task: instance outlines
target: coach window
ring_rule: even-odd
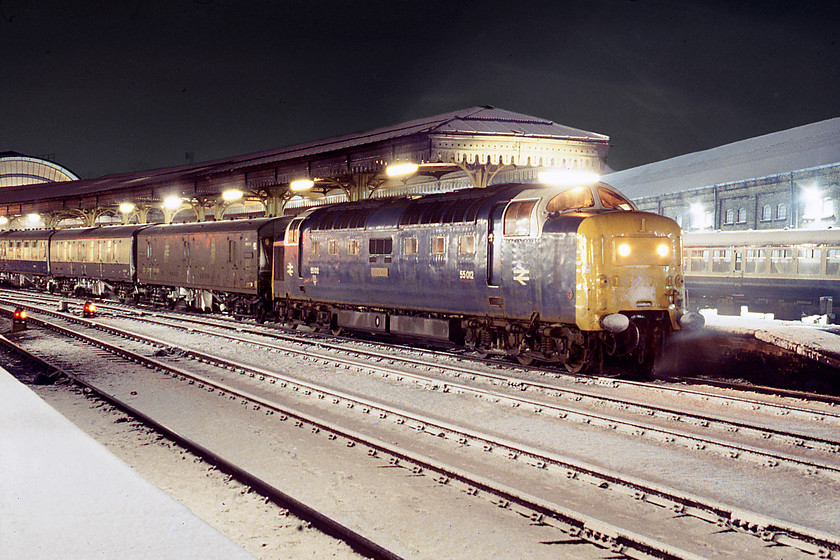
[[[444,254],[446,249],[445,237],[431,237],[431,254]]]
[[[826,259],[826,271],[827,275],[834,276],[840,276],[840,249],[828,249]]]
[[[712,272],[729,272],[731,268],[731,251],[728,249],[716,249],[712,251]]]
[[[403,238],[403,255],[414,255],[418,253],[418,239],[415,237]]]
[[[821,272],[820,267],[822,254],[820,249],[812,248],[803,248],[798,250],[798,273],[805,275],[817,275]]]
[[[746,251],[745,266],[745,273],[760,273],[765,271],[766,251],[762,249],[749,249]]]
[[[793,257],[791,249],[784,249],[780,248],[771,250],[770,267],[770,274],[789,274],[793,273],[794,263]]]
[[[531,231],[531,213],[537,201],[532,200],[526,201],[515,201],[510,203],[505,211],[504,224],[504,236],[529,236]],[[588,188],[585,190],[591,198],[591,193]],[[563,195],[558,195],[553,201]]]
[[[781,203],[777,205],[776,214],[776,220],[783,220],[787,219],[787,207],[785,203]]]
[[[458,251],[459,255],[468,255],[475,254],[476,243],[475,242],[475,235],[463,235],[459,236],[458,243]]]

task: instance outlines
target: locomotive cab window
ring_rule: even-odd
[[[504,218],[504,228],[503,232],[505,236],[530,236],[531,232],[531,214],[536,204],[536,200],[526,200],[524,201],[515,201],[510,203],[505,211]]]
[[[446,237],[431,237],[431,254],[444,254],[446,251]]]
[[[289,223],[284,239],[284,243],[288,246],[297,244],[299,240],[299,233],[300,227],[303,221],[303,218],[296,218]]]
[[[548,213],[560,213],[568,211],[590,208],[595,207],[595,201],[590,188],[582,186],[567,190],[557,195],[548,202],[546,209]]]
[[[597,191],[603,207],[608,209],[633,210],[633,206],[632,203],[613,190],[602,187],[598,187]]]

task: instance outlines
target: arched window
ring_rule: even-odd
[[[785,203],[781,203],[777,205],[776,215],[776,219],[779,220],[783,220],[787,218],[787,207]]]
[[[725,223],[728,224],[733,224],[735,220],[735,218],[734,209],[728,209],[726,212],[725,219]]]
[[[764,205],[762,208],[762,215],[761,220],[764,221],[768,221],[772,220],[772,209],[771,205],[767,204],[769,205]]]
[[[739,224],[746,223],[747,219],[747,212],[746,208],[743,207],[738,210],[738,222]]]

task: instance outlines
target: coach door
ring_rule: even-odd
[[[496,287],[500,285],[501,258],[502,216],[507,202],[497,203],[488,219],[487,255],[487,282],[489,286]]]

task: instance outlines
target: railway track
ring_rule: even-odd
[[[738,511],[717,502],[642,481],[500,437],[427,417],[330,389],[236,361],[192,351],[193,361],[185,360],[187,350],[178,350],[178,359],[173,359],[172,345],[158,340],[169,350],[157,358],[150,358],[147,343],[139,342],[135,340],[104,344],[128,359],[142,361],[149,367],[167,369],[171,378],[186,380],[187,385],[240,401],[302,428],[319,437],[366,449],[369,458],[387,460],[390,467],[403,466],[415,473],[433,474],[438,486],[461,489],[463,494],[486,499],[503,510],[514,511],[542,527],[553,527],[567,537],[584,539],[597,546],[608,547],[631,557],[706,557],[685,547],[654,538],[541,497],[533,488],[553,487],[553,495],[580,495],[582,504],[610,490],[610,501],[622,501],[621,509],[640,509],[646,521],[655,512],[668,514],[654,522],[674,525],[674,511],[682,523],[690,519],[695,538],[711,528],[723,527],[763,549],[769,543],[795,551],[827,555],[835,554],[837,544],[833,537],[764,516]],[[517,488],[490,476],[498,470],[502,457],[506,469],[516,468]],[[81,328],[72,328],[78,337],[101,338],[106,332],[93,330],[84,321]],[[394,439],[404,440],[406,432],[435,436],[402,446],[389,443]],[[368,421],[359,425],[359,418],[389,421],[388,431],[373,434]],[[397,370],[387,373],[379,366],[377,375],[395,379],[406,374]],[[310,405],[312,401],[345,411],[338,415]],[[370,369],[370,365],[345,363],[339,367]],[[297,400],[294,407],[279,402],[291,395]],[[327,357],[309,357],[310,364],[317,360],[322,367]],[[733,544],[717,543],[715,550],[725,550]],[[266,386],[283,391],[266,394]],[[451,448],[442,453],[440,442],[444,442]],[[359,428],[347,428],[348,416],[356,419],[348,424]],[[125,348],[135,344],[140,347],[132,352]],[[477,460],[476,455],[495,458]],[[69,319],[59,314],[58,322]],[[229,374],[232,367],[239,374]],[[594,491],[596,496],[583,497]]]
[[[387,378],[395,378],[434,390],[465,394],[528,410],[564,421],[601,427],[636,437],[675,444],[735,459],[773,466],[786,465],[810,474],[819,473],[840,477],[840,465],[836,460],[840,447],[840,439],[836,435],[840,426],[840,412],[829,409],[811,409],[782,402],[760,401],[733,395],[718,395],[683,387],[667,387],[610,379],[594,380],[602,388],[641,388],[652,394],[648,401],[610,396],[589,387],[563,387],[518,376],[487,372],[459,365],[450,365],[412,356],[403,358],[378,351],[351,349],[338,344],[271,333],[270,338],[288,343],[282,345],[246,337],[246,331],[265,337],[267,329],[189,317],[188,322],[214,329],[210,335],[253,346],[256,351],[268,350],[301,356],[305,359],[321,359],[338,367],[351,368]],[[739,409],[752,415],[757,412],[783,419],[796,418],[810,427],[813,423],[825,428],[816,434],[773,427],[763,423],[751,422],[695,412],[713,404],[730,410]],[[169,319],[129,311],[127,317],[172,328],[183,328],[183,318]],[[677,398],[689,399],[693,407],[667,407],[658,403],[673,401]],[[305,391],[314,391],[330,396],[324,388],[303,383],[296,386]],[[475,385],[476,380],[489,385],[491,389]],[[376,407],[376,403],[362,401],[363,406]],[[522,396],[534,393],[549,399]],[[296,379],[281,379],[282,383],[296,383]],[[164,347],[162,340],[148,340]],[[193,354],[202,360],[206,357],[199,352]]]

